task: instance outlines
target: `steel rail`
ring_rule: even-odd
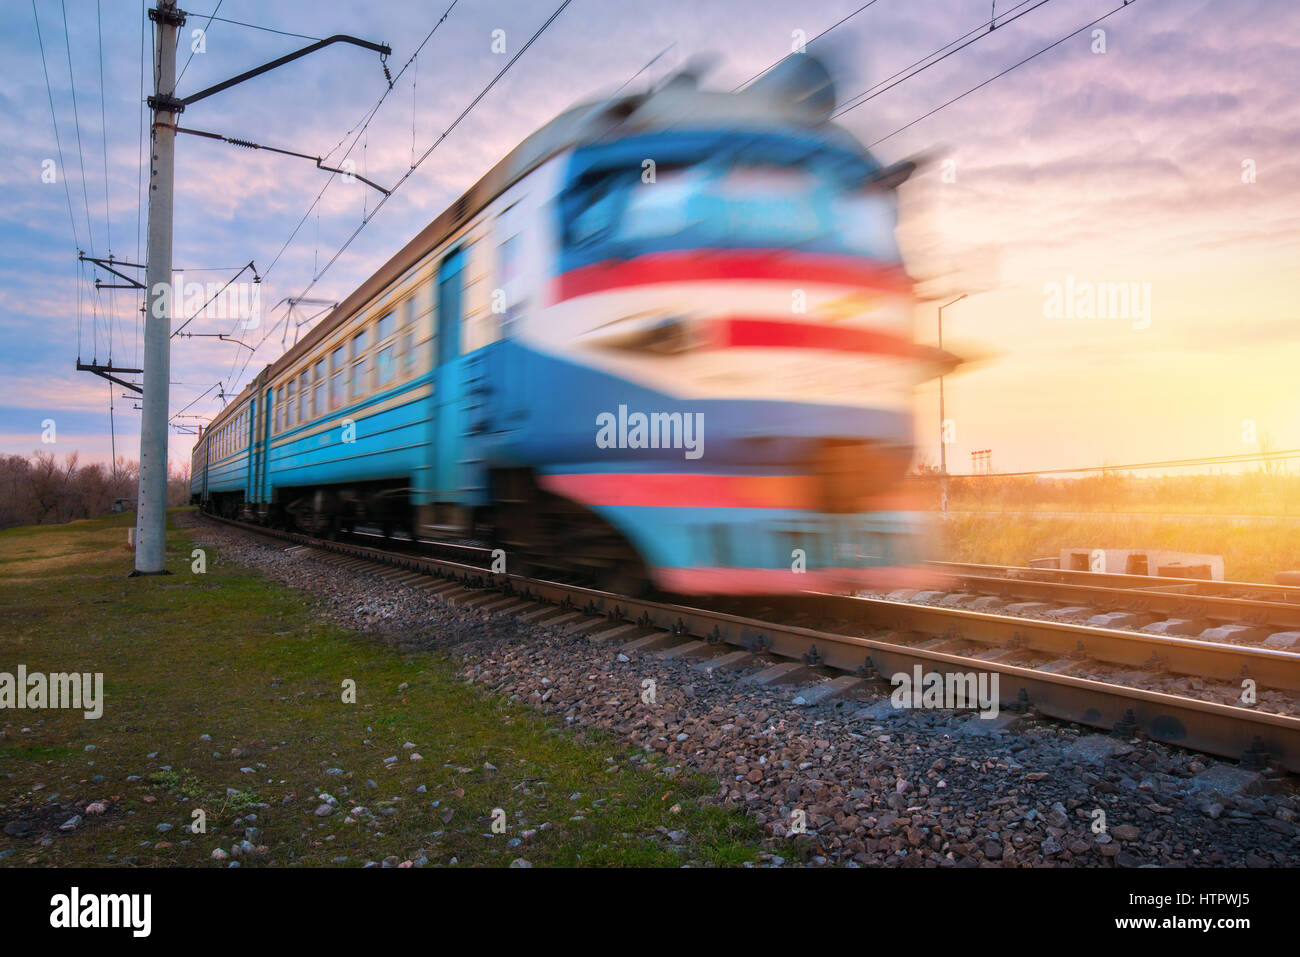
[[[1025,580],[1102,586],[1135,590],[1155,589],[1162,592],[1204,596],[1232,597],[1236,595],[1269,596],[1275,601],[1300,603],[1300,586],[1245,582],[1133,575],[1066,569],[953,562],[929,561],[924,565],[941,573]]]
[[[1006,598],[1016,596],[1029,599],[1050,600],[1096,608],[1100,611],[1117,610],[1223,623],[1240,623],[1258,626],[1276,626],[1276,630],[1300,630],[1300,602],[1272,601],[1198,594],[1158,588],[1132,588],[980,575],[957,572],[940,572],[942,579],[957,584],[957,590],[967,590]]]
[[[1152,634],[894,601],[825,595],[835,612],[865,628],[882,629],[901,633],[916,632],[956,641],[969,641],[1014,651],[1035,651],[1062,658],[1089,659],[1105,663],[1231,682],[1252,678],[1258,686],[1300,692],[1300,654],[1248,645],[1237,645],[1179,636]]]

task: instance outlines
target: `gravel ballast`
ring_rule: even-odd
[[[1292,778],[1272,780],[1214,759],[1142,739],[1122,739],[1055,722],[1003,713],[993,721],[950,710],[897,710],[890,704],[888,683],[871,683],[848,696],[810,705],[807,684],[758,686],[744,680],[759,668],[705,673],[693,661],[625,647],[462,607],[362,570],[354,571],[197,518],[182,516],[197,542],[214,550],[208,562],[230,561],[260,570],[270,579],[309,593],[320,615],[403,649],[437,649],[454,657],[462,676],[492,694],[542,710],[578,733],[601,728],[626,741],[639,761],[652,752],[668,763],[656,772],[667,777],[688,769],[719,779],[715,801],[750,814],[770,836],[764,863],[904,867],[1043,866],[1293,866],[1300,863],[1300,805]]]

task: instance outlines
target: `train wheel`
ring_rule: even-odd
[[[629,559],[616,562],[597,575],[598,587],[604,591],[631,598],[643,597],[649,590],[650,585],[644,568],[639,561]]]

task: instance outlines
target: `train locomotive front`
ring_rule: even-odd
[[[827,85],[807,82],[821,68],[809,58],[797,58],[767,82],[737,95],[705,93],[679,82],[630,113],[617,134],[580,144],[566,157],[547,214],[551,223],[541,307],[523,313],[503,345],[510,355],[502,372],[513,399],[515,426],[504,457],[528,468],[526,491],[505,491],[499,510],[502,543],[539,565],[557,567],[574,560],[619,567],[611,588],[647,581],[665,592],[688,594],[775,594],[901,584],[915,580],[925,519],[900,501],[898,488],[912,457],[911,395],[916,383],[951,367],[950,357],[914,344],[911,287],[895,238],[897,186],[912,164],[883,169],[852,136],[825,121]]]

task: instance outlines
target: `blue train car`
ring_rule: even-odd
[[[647,584],[679,593],[782,593],[904,581],[918,558],[921,517],[895,500],[895,491],[912,455],[911,391],[916,383],[953,367],[952,357],[913,343],[911,287],[895,241],[896,189],[913,165],[882,168],[851,135],[826,121],[835,97],[818,62],[797,56],[739,94],[705,92],[683,74],[656,90],[575,107],[528,138],[244,390],[199,439],[193,459],[194,498],[215,511],[332,535],[364,523],[423,537],[487,538],[506,549],[510,571],[575,573],[620,590]]]

